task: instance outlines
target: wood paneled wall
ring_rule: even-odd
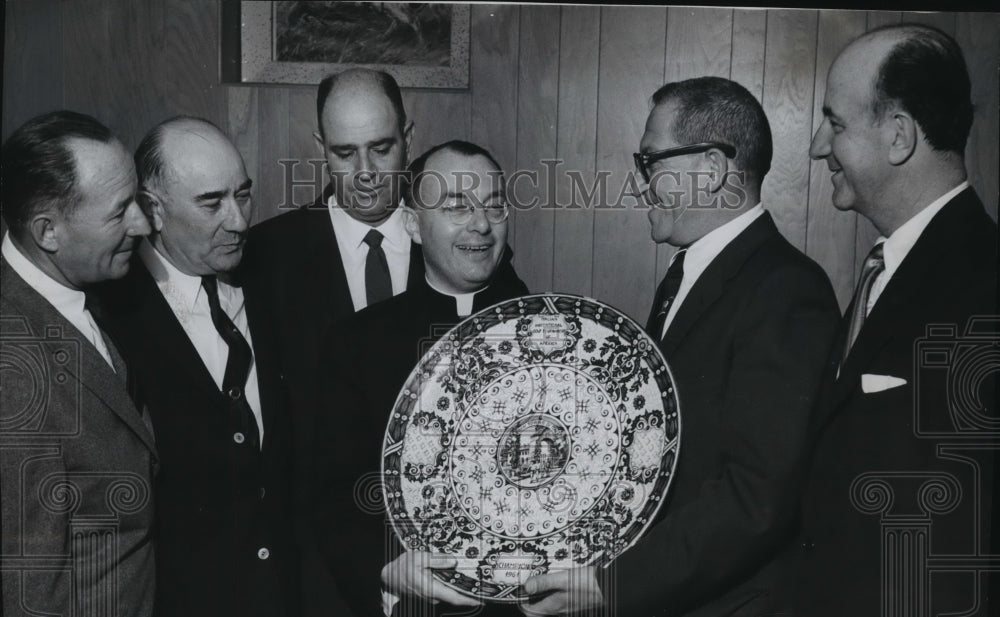
[[[649,96],[663,82],[707,74],[729,77],[741,83],[762,100],[774,133],[774,167],[765,182],[763,200],[788,238],[826,268],[843,306],[849,299],[858,267],[876,235],[871,225],[851,213],[838,212],[830,205],[831,185],[825,164],[808,161],[808,141],[820,122],[826,71],[839,50],[852,38],[877,25],[905,20],[931,23],[954,35],[964,49],[972,76],[976,118],[966,157],[971,181],[996,219],[998,196],[998,72],[1000,15],[669,7],[479,5],[472,5],[470,89],[461,91],[405,90],[405,104],[415,124],[413,154],[448,138],[469,139],[490,148],[507,170],[541,171],[538,186],[518,182],[518,199],[538,198],[541,206],[515,212],[510,234],[518,271],[533,291],[555,290],[595,296],[642,320],[673,249],[650,242],[645,211],[628,199],[616,206],[648,113]],[[134,147],[151,124],[176,113],[205,116],[231,132],[254,178],[257,221],[276,215],[282,206],[309,201],[322,182],[316,160],[314,87],[224,85],[219,82],[219,5],[211,0],[7,0],[3,135],[34,114],[63,106],[98,116]],[[588,182],[604,172],[608,191],[588,205],[567,171]],[[543,172],[556,168],[552,179]]]

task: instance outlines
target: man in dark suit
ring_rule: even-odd
[[[413,124],[406,116],[399,87],[390,74],[357,68],[329,76],[320,83],[317,98],[318,131],[314,137],[324,157],[331,181],[317,202],[270,219],[251,229],[243,271],[266,293],[279,341],[279,355],[293,401],[296,478],[307,478],[313,473],[316,430],[315,408],[300,396],[312,389],[322,334],[334,323],[375,302],[397,295],[423,281],[424,269],[419,245],[412,242],[405,230],[403,212],[399,207],[402,176],[407,164]],[[331,592],[335,587],[315,550],[313,534],[301,523],[300,546],[303,561],[302,580],[303,609],[308,617],[323,617],[344,607]],[[304,483],[297,491],[298,512],[308,519],[310,492]],[[508,250],[499,273],[510,284],[517,280]]]
[[[317,439],[325,444],[317,464],[319,504],[316,515],[317,535],[323,552],[345,598],[358,615],[413,614],[428,601],[467,606],[479,604],[432,580],[428,568],[454,565],[446,559],[431,559],[428,554],[404,553],[388,535],[380,493],[366,500],[354,498],[356,487],[378,486],[383,434],[398,393],[428,346],[464,317],[493,304],[528,293],[522,281],[496,277],[506,249],[508,207],[498,164],[486,150],[467,142],[455,141],[436,146],[414,161],[409,171],[416,180],[407,199],[406,230],[421,247],[426,276],[400,295],[366,309],[331,329],[323,341],[320,370],[325,377],[316,398],[320,421]],[[385,590],[385,602],[380,602],[380,589]],[[442,181],[421,180],[430,175]]]
[[[399,175],[406,167],[413,125],[406,116],[399,87],[389,74],[359,68],[329,76],[320,83],[317,98],[318,132],[314,134],[332,180],[316,202],[265,221],[251,229],[243,269],[248,280],[267,291],[267,301],[275,318],[279,358],[289,386],[294,420],[295,477],[300,481],[313,473],[312,457],[316,447],[316,411],[302,396],[313,386],[321,336],[331,324],[374,302],[396,295],[423,277],[419,248],[411,242],[403,226],[402,212],[396,207],[400,198]],[[314,534],[309,531],[310,494],[305,483],[299,483],[296,491],[298,543],[302,561],[301,598],[305,617],[322,617],[346,610],[315,547]]]
[[[948,614],[988,614],[985,579],[990,544],[997,424],[996,392],[997,290],[997,227],[966,180],[964,152],[973,117],[968,73],[958,44],[943,32],[925,26],[905,25],[871,31],[846,47],[830,67],[823,107],[824,119],[812,140],[811,157],[825,160],[832,174],[834,207],[868,217],[882,235],[866,260],[836,343],[813,429],[820,434],[804,500],[800,576],[792,585],[801,615]]]
[[[125,276],[134,246],[151,229],[134,199],[136,180],[131,157],[109,130],[90,116],[59,110],[30,120],[11,135],[2,149],[3,216],[9,230],[0,247],[0,369],[4,379],[0,394],[0,491],[2,495],[2,614],[7,615],[78,615],[112,611],[119,615],[151,616],[153,612],[155,580],[152,483],[158,461],[148,414],[137,409],[126,388],[131,378],[117,347],[104,333],[100,312],[87,293],[96,282]]]
[[[124,280],[107,291],[113,327],[123,342],[125,355],[135,364],[145,400],[150,408],[160,450],[163,471],[157,485],[158,616],[276,616],[296,614],[296,556],[291,526],[290,439],[285,394],[275,352],[275,341],[252,288],[241,288],[232,276],[241,259],[251,211],[250,183],[240,154],[221,131],[205,120],[180,116],[157,125],[142,141],[135,155],[140,184],[139,200],[154,226],[149,240],[138,247],[140,260]]]
[[[658,290],[647,329],[658,342],[674,376],[682,418],[681,447],[674,482],[660,515],[643,539],[614,562],[600,583],[592,569],[547,574],[526,581],[526,590],[538,597],[524,608],[525,614],[561,614],[564,609],[604,605],[613,615],[761,615],[780,608],[772,604],[771,587],[787,565],[775,556],[792,540],[806,452],[808,420],[839,314],[831,286],[822,269],[784,240],[760,202],[760,185],[770,166],[772,147],[768,121],[759,103],[742,86],[723,78],[707,77],[666,84],[655,95],[635,163],[645,182],[652,238],[679,247]]]

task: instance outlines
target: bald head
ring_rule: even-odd
[[[837,59],[830,73],[839,65],[842,72],[856,70],[855,78],[870,86],[872,116],[877,120],[893,109],[904,111],[913,117],[931,148],[936,152],[963,155],[973,119],[973,107],[971,101],[971,83],[961,50],[954,38],[935,28],[919,24],[899,24],[876,29],[860,37],[846,48]]]
[[[927,26],[907,24],[874,30],[851,43],[838,55],[828,74],[823,108],[824,120],[815,133],[810,149],[811,158],[825,160],[832,175],[834,207],[853,210],[870,219],[884,236],[888,236],[928,204],[966,179],[963,154],[973,119],[968,74],[958,46],[947,34]]]
[[[210,122],[199,118],[177,117],[161,123],[144,138],[135,156],[140,172],[140,202],[153,223],[152,243],[159,253],[181,272],[193,276],[220,275],[234,270],[240,261],[251,214],[250,181],[241,155],[225,134]]]
[[[178,116],[162,122],[149,131],[140,143],[134,156],[140,188],[159,184],[167,173],[171,172],[174,166],[180,164],[191,166],[191,156],[200,154],[201,158],[215,151],[239,158],[242,165],[242,158],[224,133],[210,121],[201,118],[186,116]]]
[[[370,101],[378,101],[383,98],[392,108],[401,135],[405,131],[406,116],[399,87],[394,78],[386,72],[357,68],[328,76],[320,83],[317,95],[317,110],[318,124],[321,134],[325,134],[324,121],[324,112],[330,99],[342,100],[346,97],[350,99],[366,99]]]

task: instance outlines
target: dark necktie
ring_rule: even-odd
[[[670,265],[657,293],[656,297],[660,300],[660,306],[650,323],[649,334],[656,340],[662,340],[663,328],[673,302],[679,290],[683,277],[683,266],[686,253],[686,248],[678,252]]]
[[[259,433],[253,412],[246,399],[245,387],[253,359],[253,353],[245,338],[220,305],[217,282],[215,276],[204,276],[201,281],[208,299],[212,321],[219,335],[227,345],[229,350],[221,391],[228,397],[242,435],[254,445],[259,447]]]
[[[365,236],[364,241],[369,247],[365,268],[365,277],[367,306],[392,297],[392,285],[386,256],[381,246],[383,239],[383,234],[372,228]]]
[[[91,315],[105,344],[112,362],[112,365],[117,375],[126,382],[127,371],[124,362],[117,349],[114,345],[108,333],[106,312],[102,303],[96,294],[92,293],[85,293],[85,308]]]
[[[841,362],[841,366],[845,363],[849,353],[861,330],[866,319],[867,307],[873,285],[878,276],[884,269],[883,243],[880,242],[873,247],[866,259],[856,288]]]

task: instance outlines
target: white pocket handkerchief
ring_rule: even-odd
[[[907,380],[897,377],[888,375],[862,374],[861,379],[862,392],[867,393],[874,393],[883,391],[898,387],[906,384]]]

